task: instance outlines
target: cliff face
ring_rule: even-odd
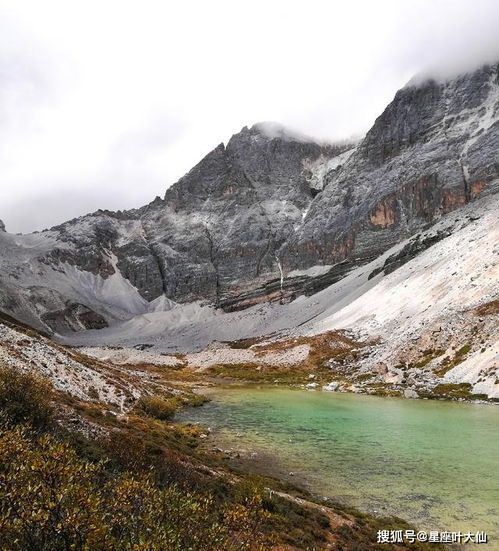
[[[418,86],[410,85],[400,90],[344,166],[328,173],[324,192],[314,201],[302,226],[285,247],[287,262],[292,266],[306,267],[319,258],[323,264],[355,259],[357,263],[374,257],[392,245],[480,195],[497,193],[499,185],[499,88],[498,65],[484,68],[446,83],[427,82]]]
[[[499,87],[498,64],[444,83],[410,84],[400,91],[359,145],[328,146],[258,125],[244,129],[210,153],[161,197],[141,209],[115,213],[102,210],[37,234],[16,237],[0,231],[0,309],[41,328],[61,331],[97,327],[139,314],[170,308],[173,302],[204,301],[230,311],[268,300],[290,300],[300,293],[311,294],[344,276],[355,266],[375,258],[390,247],[479,196],[496,193],[499,186]]]

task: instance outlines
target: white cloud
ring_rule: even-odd
[[[190,169],[206,153],[242,127],[260,121],[278,121],[301,133],[327,140],[345,138],[365,132],[399,88],[416,73],[434,65],[455,71],[493,54],[497,40],[495,29],[499,20],[499,5],[493,0],[458,1],[428,0],[332,1],[256,0],[250,3],[230,0],[194,1],[142,0],[126,1],[0,0],[0,122],[0,215],[12,232],[36,229],[97,208],[130,208],[146,203]],[[41,216],[26,216],[28,203],[36,209],[36,197],[58,197],[62,198]]]

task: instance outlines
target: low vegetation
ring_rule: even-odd
[[[255,383],[282,384],[288,385],[293,384],[303,384],[307,379],[309,372],[305,370],[295,367],[265,366],[250,362],[245,363],[227,363],[213,366],[208,369],[209,374],[217,377]]]
[[[487,400],[487,394],[475,394],[471,393],[472,385],[468,383],[441,383],[432,388],[431,391],[425,391],[418,388],[418,392],[421,397],[430,399],[471,400]]]
[[[224,468],[222,459],[199,448],[200,427],[171,424],[170,417],[182,399],[177,396],[151,396],[140,399],[134,410],[122,419],[100,408],[97,402],[63,401],[61,395],[53,391],[50,383],[38,376],[3,367],[0,371],[0,551],[262,551],[317,551],[335,548],[347,551],[395,549],[394,545],[376,545],[376,530],[392,526],[405,529],[407,523],[394,519],[377,519],[332,503],[327,507],[313,503],[313,498],[301,494],[302,500],[267,490],[270,481]],[[91,438],[81,432],[70,429],[63,421],[67,410],[84,425],[100,426],[101,436]]]
[[[261,339],[246,339],[230,343],[231,347],[237,349],[247,349],[251,348],[254,353],[254,360],[249,362],[227,363],[212,366],[206,371],[212,375],[218,377],[254,383],[291,385],[311,383],[310,374],[314,374],[314,382],[326,384],[333,380],[340,381],[349,379],[355,369],[356,363],[360,356],[360,349],[367,343],[359,343],[350,338],[344,332],[336,331],[330,331],[322,334],[311,336],[303,336],[270,342],[266,342]],[[309,350],[307,358],[293,365],[278,365],[274,362],[269,363],[266,359],[266,355],[284,353],[298,346],[307,346]]]
[[[268,514],[262,506],[262,496],[247,492],[240,500],[232,499],[222,503],[213,492],[196,490],[196,476],[175,452],[157,459],[159,449],[152,449],[132,431],[120,434],[113,432],[101,442],[88,441],[80,435],[69,434],[52,422],[56,416],[50,384],[36,376],[5,368],[0,374],[0,401],[2,412],[0,443],[0,485],[2,492],[0,507],[0,538],[2,551],[57,551],[62,550],[101,551],[171,551],[266,550],[272,539],[262,530]],[[162,402],[147,400],[156,418],[169,416],[170,411]]]
[[[462,362],[463,362],[467,354],[471,351],[472,347],[471,344],[466,344],[461,347],[451,356],[450,355],[445,357],[438,368],[434,370],[435,375],[439,377],[443,377],[446,373],[455,367]]]
[[[21,424],[28,424],[33,430],[47,430],[54,422],[54,415],[51,403],[53,396],[53,389],[51,383],[44,378],[32,373],[23,373],[13,368],[4,368],[1,373],[0,382],[0,411],[5,419],[14,425]]]
[[[48,435],[33,437],[23,429],[18,428],[7,432],[0,438],[0,461],[2,486],[5,492],[2,501],[2,526],[4,549],[24,551],[93,550],[97,551],[154,550],[183,551],[187,549],[213,551],[221,549],[264,549],[262,539],[255,525],[263,511],[256,496],[244,503],[221,509],[214,506],[213,497],[182,491],[175,486],[159,487],[150,473],[138,474],[124,471],[116,477],[111,477],[104,462],[93,464],[79,457],[71,446]]]
[[[429,364],[433,360],[444,354],[446,352],[441,349],[432,350],[434,349],[428,349],[423,352],[422,358],[411,367],[418,368],[422,368]]]
[[[498,299],[491,301],[484,304],[476,308],[476,313],[481,316],[492,315],[494,315],[499,314],[499,299]]]
[[[150,416],[160,420],[168,420],[173,417],[180,404],[180,399],[173,397],[167,399],[156,396],[142,396],[137,403],[137,408]]]

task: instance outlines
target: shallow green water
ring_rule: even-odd
[[[492,538],[490,548],[499,541],[499,406],[371,397],[359,395],[270,388],[221,388],[212,395],[213,401],[202,407],[184,412],[179,418],[183,421],[198,422],[212,428],[215,440],[235,449],[246,448],[275,458],[285,472],[291,471],[313,491],[367,511],[396,515],[413,522],[421,529],[487,531]]]

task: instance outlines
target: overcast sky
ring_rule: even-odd
[[[446,74],[499,58],[499,2],[495,0],[340,0],[244,0],[210,1],[128,0],[0,0],[0,215],[10,232],[25,232],[44,228],[99,208],[120,209],[141,206],[161,194],[214,147],[245,126],[260,121],[277,121],[295,130],[321,139],[332,140],[363,135],[400,87],[414,75],[433,67]]]

